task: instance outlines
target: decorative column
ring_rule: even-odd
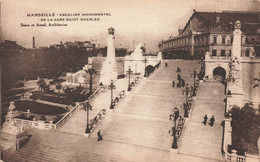
[[[233,33],[233,40],[232,51],[231,60],[229,64],[229,69],[230,67],[228,79],[227,89],[231,94],[231,96],[230,101],[231,105],[236,105],[240,107],[241,108],[242,107],[244,103],[242,102],[243,98],[243,93],[244,95],[242,84],[242,74],[241,55],[241,34],[242,36],[241,28],[241,24],[239,20],[235,22],[235,29]]]
[[[114,82],[117,78],[118,74],[115,51],[115,43],[114,28],[110,27],[108,30],[107,47],[107,57],[105,61],[103,62],[100,75],[100,79],[99,82],[101,82],[105,85],[109,85],[111,80],[114,80]]]

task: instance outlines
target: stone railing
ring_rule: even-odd
[[[179,116],[179,121],[177,126],[176,135],[177,140],[178,142],[180,138],[184,127],[185,121],[185,119],[183,117]]]
[[[32,123],[33,121],[21,119],[15,118],[13,118],[14,121],[17,126],[30,127],[32,127]]]
[[[113,104],[116,106],[120,101],[124,96],[125,98],[125,90],[123,90],[117,95],[119,96],[115,97],[114,101],[113,99]]]
[[[17,126],[21,126],[26,127],[35,128],[47,130],[51,130],[56,128],[56,125],[51,122],[49,123],[45,121],[33,121],[21,119],[15,118],[13,118]]]
[[[64,116],[55,124],[55,129],[60,128],[72,115],[73,114],[78,110],[80,106],[78,104],[73,108]],[[88,99],[90,103],[94,100],[94,99],[100,92],[100,88],[98,88]]]
[[[260,61],[260,57],[240,57],[242,58],[242,62],[245,61]]]
[[[215,60],[230,60],[230,56],[210,56],[210,59]]]
[[[100,92],[100,88],[99,88],[88,98],[89,102],[92,102],[95,98]]]
[[[65,115],[55,124],[55,129],[57,129],[61,127],[72,115],[73,114],[78,110],[79,106],[80,105],[77,105],[74,107]]]
[[[104,115],[106,115],[106,109],[102,109],[94,118],[90,120],[90,129],[92,133],[93,131],[100,122],[104,119]]]

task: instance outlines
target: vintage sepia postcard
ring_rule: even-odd
[[[254,0],[108,0],[0,0],[0,35],[1,39],[0,68],[1,114],[0,161],[9,162],[70,162],[131,161],[152,162],[203,162],[222,161],[253,162],[260,161],[260,12],[260,0]]]

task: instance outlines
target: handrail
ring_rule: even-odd
[[[80,105],[77,105],[73,108],[59,120],[55,125],[55,129],[56,129],[62,126],[62,123],[63,125],[66,121],[66,119],[70,118],[72,113],[74,113],[76,111],[79,106]],[[99,92],[100,88],[99,88],[89,97],[88,98],[86,101],[89,100],[90,103],[93,99],[94,99],[95,95]]]
[[[124,97],[125,95],[125,90],[123,90],[118,94],[117,98],[116,96],[114,100],[113,98],[113,103],[114,105],[119,102],[123,95]]]
[[[90,130],[93,130],[94,126],[98,124],[99,120],[100,120],[104,117],[101,116],[106,115],[106,109],[102,109],[93,119],[91,119],[90,123],[92,123],[88,125],[90,125]]]
[[[177,141],[179,141],[183,128],[185,123],[185,119],[183,117],[179,116],[179,122],[178,122],[176,134],[177,134],[176,139],[177,137]]]

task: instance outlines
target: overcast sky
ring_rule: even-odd
[[[98,39],[95,43],[99,43],[102,46],[106,46],[107,28],[111,27],[115,27],[116,47],[128,48],[129,50],[133,49],[133,40],[135,42],[134,46],[138,46],[137,42],[146,43],[148,51],[156,52],[158,50],[157,46],[160,40],[164,39],[172,35],[176,35],[179,27],[183,27],[193,13],[193,9],[200,11],[219,11],[226,10],[249,11],[259,11],[260,5],[258,0],[123,0],[47,0],[2,0],[1,7],[1,26],[2,40],[14,40],[19,44],[27,48],[32,48],[32,37],[34,36],[36,40],[36,47],[44,46],[48,46],[52,44],[57,44],[61,41],[81,41],[93,39]],[[27,13],[53,13],[57,14],[64,13],[110,13],[112,16],[99,16],[100,21],[74,21],[56,22],[57,23],[65,23],[69,25],[65,27],[20,27],[20,23],[30,24],[42,23],[39,17],[28,17]],[[55,18],[67,18],[55,15]],[[80,16],[76,18],[88,18]],[[55,22],[46,22],[46,24]]]

